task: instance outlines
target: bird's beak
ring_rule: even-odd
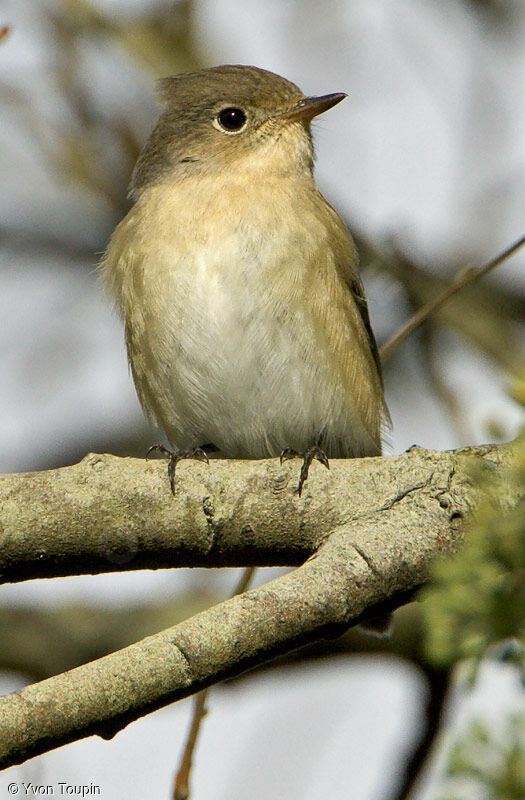
[[[280,119],[288,121],[309,121],[318,115],[329,109],[348,96],[344,93],[334,93],[316,97],[307,97],[302,99],[288,110],[277,115],[273,119]]]

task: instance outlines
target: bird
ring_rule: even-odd
[[[182,457],[207,461],[211,449],[227,459],[304,458],[297,491],[300,496],[314,458],[329,468],[329,459],[381,455],[383,432],[388,423],[379,356],[358,267],[358,253],[347,226],[315,185],[311,121],[347,97],[343,92],[307,97],[294,83],[268,70],[246,65],[222,65],[160,79],[157,91],[163,109],[136,163],[128,192],[133,205],[111,236],[102,264],[103,280],[124,321],[127,353],[138,397],[147,417],[164,432],[171,446],[153,445],[169,457],[170,486],[175,494],[175,466]]]

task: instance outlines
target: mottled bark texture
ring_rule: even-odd
[[[297,464],[271,460],[254,462],[212,461],[209,466],[190,461],[178,467],[176,497],[169,492],[165,462],[122,459],[104,455],[88,455],[80,464],[47,472],[0,477],[0,578],[4,582],[79,573],[182,566],[301,565],[295,571],[202,612],[166,630],[98,660],[33,685],[0,700],[0,766],[7,766],[92,733],[110,737],[135,718],[305,643],[342,633],[348,626],[401,604],[426,580],[432,559],[458,547],[465,517],[477,506],[479,474],[496,473],[510,458],[509,446],[488,446],[438,453],[415,448],[398,457],[332,461],[330,472],[314,465],[302,498],[295,496]]]

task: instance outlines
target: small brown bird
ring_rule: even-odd
[[[328,465],[327,457],[351,457],[381,454],[381,427],[387,417],[377,349],[357,268],[357,252],[345,224],[316,188],[313,173],[313,147],[309,121],[345,98],[342,93],[306,98],[297,86],[276,74],[251,66],[227,65],[162,79],[159,84],[164,109],[135,166],[129,193],[135,204],[113,233],[103,264],[104,280],[124,319],[128,357],[140,402],[148,416],[165,432],[174,449],[170,456],[171,485],[177,460],[187,457],[207,459],[201,448],[212,447],[225,457],[240,458],[304,455],[299,494],[313,457]]]

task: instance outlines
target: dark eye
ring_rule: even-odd
[[[234,107],[229,107],[220,111],[217,116],[217,120],[222,129],[228,132],[238,132],[243,128],[246,122],[246,115],[242,109]]]

